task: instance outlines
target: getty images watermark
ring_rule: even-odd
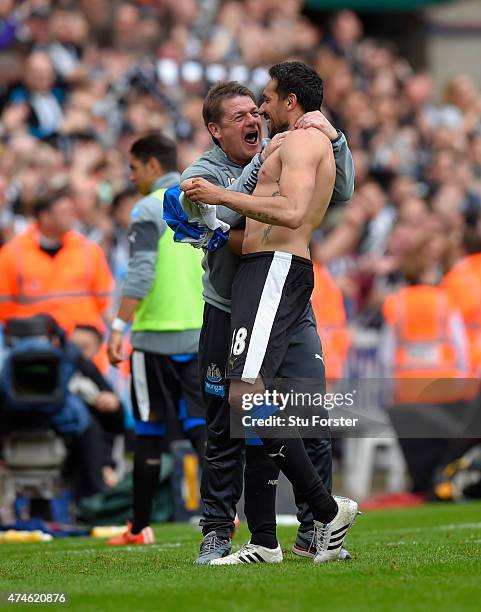
[[[241,416],[242,426],[248,428],[264,427],[307,429],[309,430],[321,428],[355,428],[359,422],[359,418],[349,415],[348,411],[354,407],[356,391],[355,389],[348,392],[327,392],[323,393],[291,391],[267,390],[260,392],[242,394],[242,408],[245,414]],[[347,414],[331,414],[337,409],[347,411]]]
[[[266,391],[245,392],[242,397],[241,414],[231,411],[231,434],[232,438],[265,437],[296,437],[300,435],[304,438],[324,437],[353,438],[435,438],[442,439],[481,438],[481,381],[469,379],[359,379],[349,378],[330,381],[328,390],[317,379],[264,379]]]

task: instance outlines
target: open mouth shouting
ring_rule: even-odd
[[[245,132],[243,139],[246,144],[250,146],[257,146],[259,142],[259,138],[260,136],[259,131],[256,127],[255,129],[251,129]]]

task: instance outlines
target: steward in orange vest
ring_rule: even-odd
[[[417,493],[431,490],[435,470],[442,464],[450,446],[452,432],[457,431],[474,404],[470,401],[479,391],[479,380],[472,375],[466,332],[460,312],[452,303],[448,294],[443,288],[429,283],[437,279],[429,249],[429,237],[425,238],[413,250],[404,262],[403,271],[405,279],[409,285],[388,296],[383,305],[383,312],[386,325],[384,332],[381,353],[386,376],[394,379],[393,406],[386,406],[391,421],[397,434],[412,480],[412,491]]]
[[[322,343],[326,372],[326,379],[330,380],[342,378],[350,344],[350,334],[346,322],[346,313],[342,293],[329,272],[327,268],[313,261],[314,271],[314,287],[311,300],[317,323],[317,328]]]
[[[445,289],[428,283],[432,280],[432,263],[429,259],[429,239],[425,238],[417,245],[405,262],[403,272],[409,286],[400,289],[386,299],[383,306],[384,319],[387,325],[384,336],[383,361],[385,366],[392,362],[392,375],[395,380],[393,400],[395,404],[447,404],[472,399],[478,391],[478,377],[473,376],[466,330],[460,313]],[[391,356],[385,348],[391,346]]]
[[[386,299],[383,308],[384,319],[394,332],[394,369],[393,374],[395,379],[420,379],[419,382],[411,380],[395,385],[394,402],[399,403],[446,403],[464,399],[464,380],[469,374],[465,355],[463,355],[461,346],[465,342],[464,331],[459,313],[451,304],[447,294],[442,288],[426,285],[418,285],[401,289]],[[459,385],[453,383],[452,379],[461,379]]]
[[[44,312],[55,318],[59,325],[69,333],[79,324],[91,325],[102,331],[104,327],[102,316],[108,307],[114,284],[104,253],[99,246],[71,229],[74,219],[71,200],[64,190],[48,198],[39,200],[34,209],[36,222],[0,249],[0,323],[12,317],[30,317]]]
[[[448,293],[452,303],[460,310],[467,331],[470,359],[473,370],[473,376],[479,376],[481,372],[481,253],[473,253],[459,260],[445,276],[441,285]],[[468,241],[465,237],[465,247]]]

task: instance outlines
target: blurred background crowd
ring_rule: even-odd
[[[481,84],[460,70],[445,82],[436,84],[429,69],[415,53],[407,53],[379,28],[366,30],[366,21],[350,9],[325,14],[306,9],[302,0],[117,0],[0,0],[0,246],[22,232],[31,221],[37,201],[53,190],[68,188],[75,217],[75,228],[102,248],[116,284],[116,294],[106,320],[117,311],[118,291],[128,263],[127,231],[131,209],[139,196],[129,183],[128,150],[134,140],[145,133],[161,130],[177,140],[180,171],[212,145],[202,119],[202,102],[209,87],[221,80],[239,80],[259,95],[268,79],[268,66],[279,61],[299,59],[313,66],[323,78],[325,91],[323,110],[334,126],[345,133],[356,165],[356,188],[350,203],[330,209],[312,244],[313,259],[327,266],[343,296],[348,322],[360,329],[381,329],[383,300],[402,283],[406,269],[420,262],[415,278],[437,285],[461,257],[481,250]]]
[[[122,279],[127,259],[126,231],[130,210],[136,197],[128,183],[126,152],[134,137],[159,128],[177,139],[181,170],[211,145],[200,111],[208,86],[222,79],[239,79],[259,94],[266,82],[268,65],[294,57],[314,65],[325,81],[324,112],[347,136],[356,166],[356,188],[353,200],[345,209],[331,210],[313,251],[320,261],[328,263],[346,297],[349,319],[361,317],[364,324],[377,325],[381,296],[395,280],[413,243],[426,233],[432,275],[441,276],[462,253],[462,236],[467,224],[475,229],[481,204],[481,97],[478,84],[460,72],[443,85],[442,95],[437,97],[430,72],[414,69],[391,41],[366,36],[359,16],[346,9],[316,21],[302,13],[303,1],[243,0],[142,0],[134,3],[103,0],[0,0],[0,243],[6,242],[28,224],[36,198],[51,187],[70,186],[78,229],[103,247],[115,279]],[[345,229],[325,239],[341,223]]]

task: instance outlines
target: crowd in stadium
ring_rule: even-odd
[[[454,75],[438,100],[432,78],[427,72],[415,72],[390,41],[366,38],[361,20],[352,11],[341,11],[319,24],[302,15],[302,0],[143,0],[136,3],[105,0],[0,0],[0,246],[27,228],[42,197],[54,191],[70,195],[74,205],[76,229],[103,249],[118,291],[126,273],[129,254],[127,234],[130,212],[139,195],[129,182],[128,151],[135,138],[159,129],[176,140],[180,172],[212,145],[202,118],[202,103],[209,88],[220,80],[238,80],[260,95],[267,81],[269,65],[294,58],[313,66],[324,80],[324,114],[347,138],[356,169],[356,187],[350,203],[331,207],[311,246],[314,260],[327,266],[343,295],[348,321],[364,327],[381,328],[383,301],[406,278],[437,285],[463,256],[481,251],[481,93],[468,75]],[[119,302],[118,294],[105,318],[113,318]],[[481,284],[475,305],[477,317],[481,318]],[[453,293],[460,295],[460,286],[451,283]],[[478,367],[477,357],[470,355],[472,367]]]
[[[481,95],[469,77],[457,74],[446,84],[441,101],[434,98],[432,78],[426,73],[415,73],[390,42],[364,38],[361,21],[349,10],[334,15],[329,23],[313,23],[301,14],[301,0],[278,3],[271,0],[254,1],[176,0],[110,3],[105,0],[58,1],[36,0],[21,2],[5,0],[0,6],[2,58],[0,68],[1,155],[0,160],[0,239],[2,243],[23,229],[31,217],[34,200],[51,186],[69,186],[74,200],[78,230],[102,245],[116,280],[122,278],[127,260],[126,225],[135,195],[129,186],[124,154],[135,135],[162,128],[177,139],[181,170],[211,145],[202,121],[202,100],[210,84],[229,78],[242,81],[259,94],[265,83],[269,64],[292,57],[313,65],[325,81],[324,112],[346,134],[356,165],[356,192],[346,210],[332,210],[314,246],[314,256],[329,264],[349,303],[349,318],[361,316],[367,324],[374,324],[383,293],[392,286],[409,249],[426,232],[432,274],[439,278],[461,254],[461,236],[468,222],[474,228],[481,203]],[[344,230],[321,241],[343,218]]]

